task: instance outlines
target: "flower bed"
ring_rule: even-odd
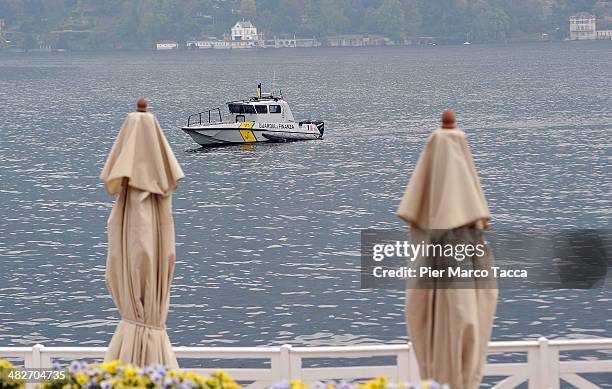
[[[88,364],[82,361],[73,361],[67,369],[62,370],[58,364],[54,368],[59,371],[65,371],[66,375],[62,379],[46,381],[36,387],[43,389],[108,389],[119,388],[142,389],[148,388],[173,389],[241,389],[240,385],[233,380],[228,374],[218,370],[210,376],[206,377],[190,372],[182,372],[171,370],[159,365],[154,365],[143,368],[121,365],[119,361],[96,364]],[[320,383],[313,385],[313,389],[450,389],[446,386],[442,386],[430,381],[419,384],[390,384],[387,379],[382,377],[363,383],[344,381]],[[308,389],[307,385],[298,380],[293,380],[271,385],[269,389]],[[7,374],[0,374],[0,389],[20,389],[25,388],[25,382],[16,380],[2,380]],[[7,361],[0,360],[0,373],[16,369],[13,365]]]

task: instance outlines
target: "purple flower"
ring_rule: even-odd
[[[343,380],[342,380],[337,383],[336,388],[341,389],[355,389],[356,387],[354,384],[349,381]]]
[[[275,384],[272,385],[268,388],[271,389],[289,389],[290,387],[290,385],[288,381],[282,381],[282,382]]]
[[[157,382],[162,380],[163,376],[160,374],[156,372],[152,372],[154,373],[150,374],[150,378],[152,382]]]
[[[72,361],[69,367],[70,372],[72,373],[76,373],[81,371],[82,369],[83,371],[83,367],[82,362],[74,360],[76,361]],[[86,366],[85,367],[86,369]]]
[[[101,381],[100,384],[99,383],[101,389],[112,389],[112,388],[111,384],[107,381]]]

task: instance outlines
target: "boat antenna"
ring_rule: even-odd
[[[274,69],[273,73],[272,88],[271,94],[273,97],[275,90],[275,71]]]

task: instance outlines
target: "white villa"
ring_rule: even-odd
[[[570,40],[593,40],[597,39],[596,26],[596,17],[590,13],[584,12],[580,12],[575,14],[570,17]]]
[[[248,49],[260,46],[260,37],[257,32],[257,28],[249,21],[239,21],[231,28],[229,36],[225,34],[224,39],[219,39],[212,37],[201,40],[190,40],[186,42],[186,48],[209,49]]]
[[[256,42],[258,39],[257,29],[250,21],[246,21],[238,21],[231,29],[231,41],[247,41]]]

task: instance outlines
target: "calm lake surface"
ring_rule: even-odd
[[[359,232],[366,228],[404,228],[394,213],[424,143],[443,108],[454,107],[469,140],[493,218],[492,228],[611,228],[612,42],[564,43],[501,46],[399,48],[297,49],[233,52],[52,53],[0,55],[0,345],[106,345],[119,317],[105,287],[106,221],[113,204],[98,177],[121,123],[138,96],[146,96],[186,174],[174,198],[178,256],[167,332],[175,345],[338,345],[406,342],[403,292],[359,290]],[[189,114],[222,105],[227,101],[252,95],[259,80],[267,91],[274,75],[297,119],[325,119],[324,141],[201,149],[179,130]],[[612,291],[598,290],[523,291],[501,290],[493,337],[499,341],[540,337],[575,338],[612,336]]]

